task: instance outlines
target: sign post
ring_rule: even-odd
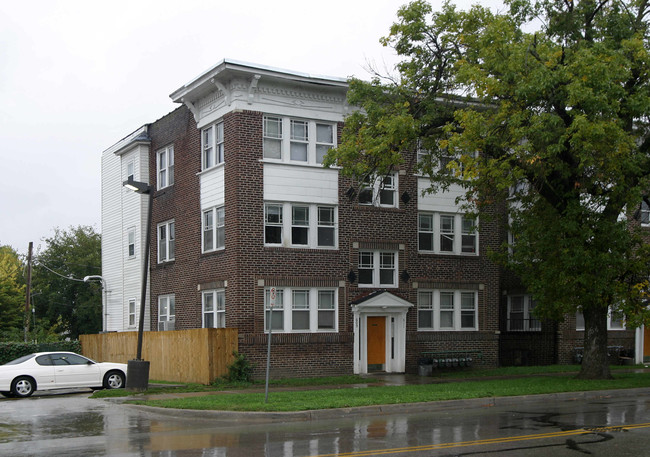
[[[269,292],[269,306],[268,329],[267,352],[266,374],[265,387],[265,403],[269,402],[268,401],[269,377],[270,371],[270,361],[271,347],[272,325],[272,315],[273,309],[276,303],[276,294],[277,292],[275,287],[272,287]]]

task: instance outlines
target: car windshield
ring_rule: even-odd
[[[6,365],[14,365],[22,363],[34,357],[36,355],[34,354],[29,354],[16,359],[5,364]]]

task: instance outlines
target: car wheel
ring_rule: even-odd
[[[12,386],[11,393],[18,397],[27,397],[31,396],[34,392],[36,387],[34,380],[31,378],[26,376],[22,376],[17,378],[13,381]]]
[[[1,395],[8,398],[13,398],[14,396],[11,392],[7,391],[0,391],[0,395]]]
[[[105,389],[114,389],[123,388],[125,384],[125,377],[123,373],[119,371],[109,371],[104,377],[103,384]]]

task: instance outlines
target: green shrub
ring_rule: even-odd
[[[66,351],[81,353],[81,343],[77,340],[73,340],[71,341],[63,341],[44,343],[34,343],[30,342],[26,343],[20,342],[0,342],[0,365],[29,354],[37,352]]]
[[[234,360],[228,367],[228,374],[222,377],[228,382],[235,383],[250,383],[252,380],[252,367],[249,361],[244,354],[241,354],[236,351],[233,351]]]

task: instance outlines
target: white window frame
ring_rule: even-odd
[[[126,176],[126,180],[135,180],[135,160],[131,159],[127,161],[126,166],[126,173],[125,171]]]
[[[613,312],[611,306],[608,310],[607,329],[609,331],[623,331],[627,329],[626,326],[624,316],[620,319],[616,319],[616,312]],[[585,329],[584,318],[583,313],[578,311],[576,314],[576,331],[584,331]]]
[[[137,257],[136,242],[136,229],[134,227],[127,229],[127,251],[126,251],[128,259],[133,259]]]
[[[215,289],[211,290],[207,290],[202,292],[202,328],[226,328],[226,316],[225,312],[226,308],[225,293],[225,289]],[[211,317],[212,323],[211,327],[208,325]]]
[[[175,294],[168,294],[164,295],[160,295],[158,298],[158,329],[160,332],[161,326],[163,329],[172,330],[175,326]],[[165,311],[163,314],[163,308]]]
[[[393,172],[387,175],[375,177],[368,177],[364,182],[360,184],[359,195],[359,204],[363,206],[373,206],[385,208],[399,208],[399,172]],[[392,198],[392,203],[386,203],[385,197],[389,194]]]
[[[283,247],[301,249],[322,249],[331,250],[338,249],[338,207],[334,205],[311,203],[277,202],[265,202],[264,211],[264,245],[270,247]],[[271,230],[280,231],[280,241],[272,243],[268,242],[267,232]],[[299,244],[297,240],[297,233],[306,234],[307,242],[303,244],[304,236]],[[331,214],[331,221],[321,217],[321,211]],[[306,210],[306,217],[297,218],[297,212]],[[273,212],[269,212],[269,208],[274,208]],[[325,243],[331,238],[331,243]],[[277,209],[278,214],[274,214]]]
[[[527,294],[513,294],[507,296],[507,331],[516,332],[541,331],[541,321],[536,318],[533,313],[536,303],[531,295]],[[513,299],[521,299],[522,311],[516,310],[516,313],[522,315],[521,321],[522,321],[521,325],[513,325],[513,320],[511,316],[515,311],[513,308]]]
[[[202,250],[203,253],[212,252],[225,249],[225,206],[219,206],[202,211],[202,234],[201,238]],[[209,236],[212,241],[212,247],[206,246],[206,237]],[[208,218],[212,222],[210,226],[208,222]]]
[[[324,155],[330,149],[336,147],[337,141],[337,124],[333,122],[268,114],[263,117],[263,154],[264,160],[286,163],[318,166],[322,165]],[[306,149],[305,156],[302,152],[298,155],[299,150]]]
[[[128,328],[133,328],[136,326],[137,322],[136,316],[137,314],[137,305],[136,307],[137,302],[135,298],[132,298],[128,300],[127,307],[128,314],[127,318]]]
[[[399,267],[399,251],[375,250],[359,250],[358,257],[358,276],[357,283],[359,288],[399,288],[399,277],[398,273]],[[382,282],[382,270],[390,270],[386,267],[390,258],[392,256],[392,283]],[[372,282],[368,283],[361,283],[361,270],[372,270]]]
[[[639,218],[641,225],[645,227],[649,227],[650,225],[650,208],[647,203],[643,200],[642,199],[640,209]]]
[[[444,331],[478,331],[478,295],[477,291],[465,290],[441,289],[419,289],[417,297],[417,307],[418,331],[433,331],[437,332]],[[472,315],[474,325],[471,327],[463,327],[463,315],[467,316],[468,314]],[[452,324],[449,326],[442,326],[442,313],[450,313]],[[425,326],[421,323],[424,312],[430,315],[426,320],[431,322],[430,326]],[[451,297],[451,308],[444,308],[442,303]],[[463,299],[471,298],[472,308],[463,307],[468,303],[463,303]]]
[[[273,321],[276,323],[273,328],[273,333],[338,333],[338,288],[292,287],[276,287],[276,302],[273,308]],[[264,324],[265,332],[268,332],[268,319],[270,308],[270,287],[266,287],[264,294]],[[309,328],[294,329],[294,313],[308,314]],[[323,326],[321,318],[326,312],[327,315],[334,314],[326,319],[332,321],[333,326]],[[321,298],[327,297],[327,307]],[[281,328],[276,324],[281,323]]]
[[[173,219],[162,223],[158,224],[157,229],[158,251],[158,263],[169,262],[175,260],[175,223]],[[161,236],[161,229],[164,229],[165,234]]]
[[[223,121],[219,121],[201,130],[201,160],[202,170],[207,170],[224,163],[225,159],[224,140],[224,125]]]
[[[462,213],[427,212],[423,211],[418,213],[418,252],[423,253],[448,255],[479,256],[479,242],[478,219],[466,214]],[[453,232],[445,233],[442,230],[442,219],[453,217]],[[443,235],[453,239],[453,250],[444,252],[441,248]],[[463,252],[464,247],[463,242],[466,237],[474,237],[474,252]],[[463,222],[470,219],[473,220],[473,232],[466,232]],[[426,249],[423,247],[425,238],[429,238],[426,245],[432,245],[433,249]]]
[[[156,152],[157,176],[157,187],[159,190],[174,185],[174,145],[170,145]]]

